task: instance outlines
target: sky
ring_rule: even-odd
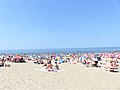
[[[100,47],[120,47],[120,0],[0,0],[0,50],[21,49],[41,49],[60,48],[79,48]]]

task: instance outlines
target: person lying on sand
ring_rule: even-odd
[[[105,67],[106,72],[109,68],[109,70],[112,69],[118,69],[118,65],[119,66],[115,60],[110,61]]]

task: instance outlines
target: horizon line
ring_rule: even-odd
[[[32,49],[6,49],[0,50],[0,51],[13,50],[49,50],[52,49],[50,50],[55,49],[87,49],[91,48],[89,49],[93,48],[91,49],[98,48],[120,48],[120,47],[81,47],[77,48],[47,48],[35,49],[30,48]]]

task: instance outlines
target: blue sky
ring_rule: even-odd
[[[97,47],[120,47],[120,0],[0,0],[0,49],[4,50],[5,49],[39,49],[58,48],[76,48]]]

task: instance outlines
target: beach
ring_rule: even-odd
[[[87,68],[79,63],[77,64],[62,64],[61,63],[60,68],[64,69],[64,71],[55,73],[56,72],[44,72],[37,70],[34,69],[37,68],[43,68],[42,65],[37,65],[30,61],[31,62],[25,63],[11,63],[11,67],[9,67],[3,68],[5,67],[0,68],[0,79],[1,83],[0,88],[2,90],[120,90],[120,80],[119,82],[120,77],[120,73],[107,72],[105,71],[101,68],[92,68],[94,67]]]
[[[120,90],[120,0],[0,0],[0,54],[0,90]]]

